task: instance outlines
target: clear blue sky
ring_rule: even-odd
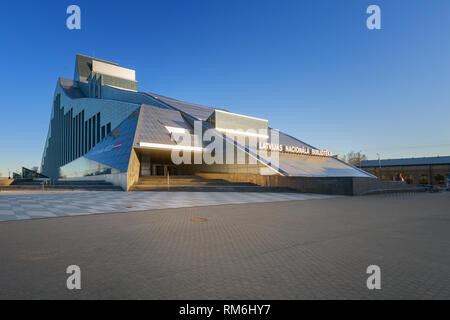
[[[345,0],[275,1],[187,0],[135,1],[11,1],[0,10],[1,111],[0,174],[6,175],[8,169],[39,166],[47,132],[54,89],[59,76],[73,78],[75,53],[82,53],[117,62],[122,66],[135,69],[140,91],[145,90],[196,103],[226,108],[231,111],[269,119],[269,124],[318,147],[331,150],[334,154],[360,150],[374,160],[379,152],[383,158],[419,156],[450,155],[450,0],[418,1]],[[371,31],[366,28],[366,9],[371,3],[381,6],[382,30]],[[82,15],[81,30],[67,30],[66,25],[66,7],[71,4],[80,5]]]

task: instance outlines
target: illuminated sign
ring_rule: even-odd
[[[252,132],[239,130],[230,129],[218,128],[216,126],[216,130],[231,135],[241,135],[253,137],[257,137],[261,138],[268,139],[268,135],[264,134],[260,134]]]
[[[168,149],[172,150],[191,151],[203,151],[202,147],[187,146],[181,145],[173,145],[156,143],[142,142],[140,142],[139,145],[141,147],[151,148],[158,149]]]
[[[321,150],[308,147],[304,146],[293,146],[278,144],[264,143],[260,142],[259,144],[258,142],[258,149],[262,150],[289,153],[305,155],[322,156],[328,157],[332,156],[332,152],[325,150]]]

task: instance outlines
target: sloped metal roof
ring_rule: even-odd
[[[112,62],[80,54],[77,54],[76,56],[75,73],[74,80],[79,81],[86,82],[88,77],[92,70],[92,61],[97,61],[117,66],[120,66],[116,63]]]
[[[59,78],[59,82],[61,87],[64,91],[66,95],[73,99],[84,98],[85,96],[82,91],[78,86],[76,82],[72,80],[63,78]]]
[[[326,177],[342,177],[346,176],[357,177],[373,177],[372,175],[365,172],[343,162],[331,157],[318,157],[294,155],[280,154],[279,163],[279,167],[289,175],[292,176]]]
[[[170,98],[160,95],[149,92],[146,93],[150,95],[154,98],[172,106],[197,118],[201,120],[205,120],[214,112],[215,108],[200,105],[182,101]]]
[[[200,120],[205,120],[213,113],[215,109],[210,107],[189,103],[155,94],[146,92],[146,94],[163,103],[161,106],[142,104],[140,108],[137,112],[138,118],[134,124],[135,131],[133,131],[131,122],[125,125],[125,123],[119,126],[118,130],[121,131],[120,127],[124,124],[129,131],[135,134],[128,136],[129,141],[126,146],[130,145],[136,147],[141,142],[148,142],[175,145],[176,143],[172,138],[171,134],[166,127],[170,127],[185,128],[191,135],[193,132],[192,121],[186,118],[193,117]],[[293,176],[328,177],[341,177],[345,176],[360,177],[375,177],[353,166],[332,157],[324,157],[293,155],[280,153],[279,164],[275,168],[282,174]],[[302,146],[316,149],[316,148],[283,132],[279,132],[279,144],[294,146]],[[92,159],[122,170],[128,165],[128,159],[125,161],[119,160],[124,164],[119,165],[110,161],[102,161],[102,159]],[[272,143],[270,139],[272,128],[269,128],[269,138],[268,142]],[[264,161],[267,160],[267,165],[271,159],[260,159]],[[128,158],[131,151],[131,146],[128,154]],[[88,154],[87,157],[92,156]]]
[[[117,127],[85,155],[86,158],[99,162],[122,171],[127,171],[137,124],[139,112],[136,110]]]
[[[373,177],[372,175],[351,165],[341,161],[332,157],[306,156],[280,153],[278,166],[285,174],[293,176],[329,177],[351,176],[354,177]],[[305,147],[316,149],[318,149],[302,141],[280,131],[279,132],[279,144],[292,146]],[[272,129],[271,127],[268,132],[269,138],[266,142],[273,143],[271,140]]]
[[[162,108],[157,106],[143,105],[142,104],[140,112],[135,141],[134,144],[139,144],[139,142],[147,142],[176,145],[176,144],[171,138],[171,133],[166,128],[166,126],[186,129],[190,133],[192,133],[192,128],[184,119],[178,111]]]

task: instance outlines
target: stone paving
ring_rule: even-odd
[[[286,201],[177,208],[159,210],[0,222],[0,299],[450,299],[450,192],[434,194],[428,193],[325,198],[318,200]],[[74,264],[81,268],[81,290],[68,290],[66,268]],[[370,264],[381,268],[381,290],[369,290],[365,284],[369,275],[365,272]]]
[[[332,197],[326,195],[291,193],[222,192],[135,192],[107,191],[73,192],[46,192],[35,191],[31,192],[0,192],[0,221],[17,220],[35,218],[44,218],[104,213],[137,211],[157,209],[215,205],[282,201],[316,199],[322,199]]]

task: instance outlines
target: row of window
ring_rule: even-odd
[[[101,126],[101,117],[100,112],[85,120],[85,114],[84,110],[74,116],[72,108],[64,115],[64,109],[61,105],[61,96],[57,95],[53,105],[53,117],[50,123],[50,129],[51,135],[48,140],[42,164],[42,170],[49,176],[53,177],[58,176],[57,168],[62,166],[84,155],[111,132],[111,123]]]
[[[402,171],[402,176],[404,180],[407,184],[445,184],[445,176],[439,173],[433,174],[431,176],[431,180],[429,174],[413,174],[408,172]],[[400,172],[396,173],[392,172],[385,172],[381,174],[381,179],[386,180],[396,180],[396,178]],[[367,170],[368,172],[373,174],[379,177],[379,170]]]
[[[65,114],[63,114],[63,108],[59,108],[59,103],[55,108],[56,112],[52,121],[52,143],[55,144],[53,153],[57,155],[56,161],[58,166],[62,166],[72,161],[85,154],[104,138],[111,132],[111,123],[101,126],[101,116],[100,112],[85,120],[85,111],[83,110],[74,116],[72,108]]]
[[[88,78],[89,88],[89,97],[99,98],[103,98],[102,87],[103,85],[107,85],[132,90],[137,90],[137,83],[136,81],[119,78],[112,76],[101,74],[95,73],[91,73]]]

